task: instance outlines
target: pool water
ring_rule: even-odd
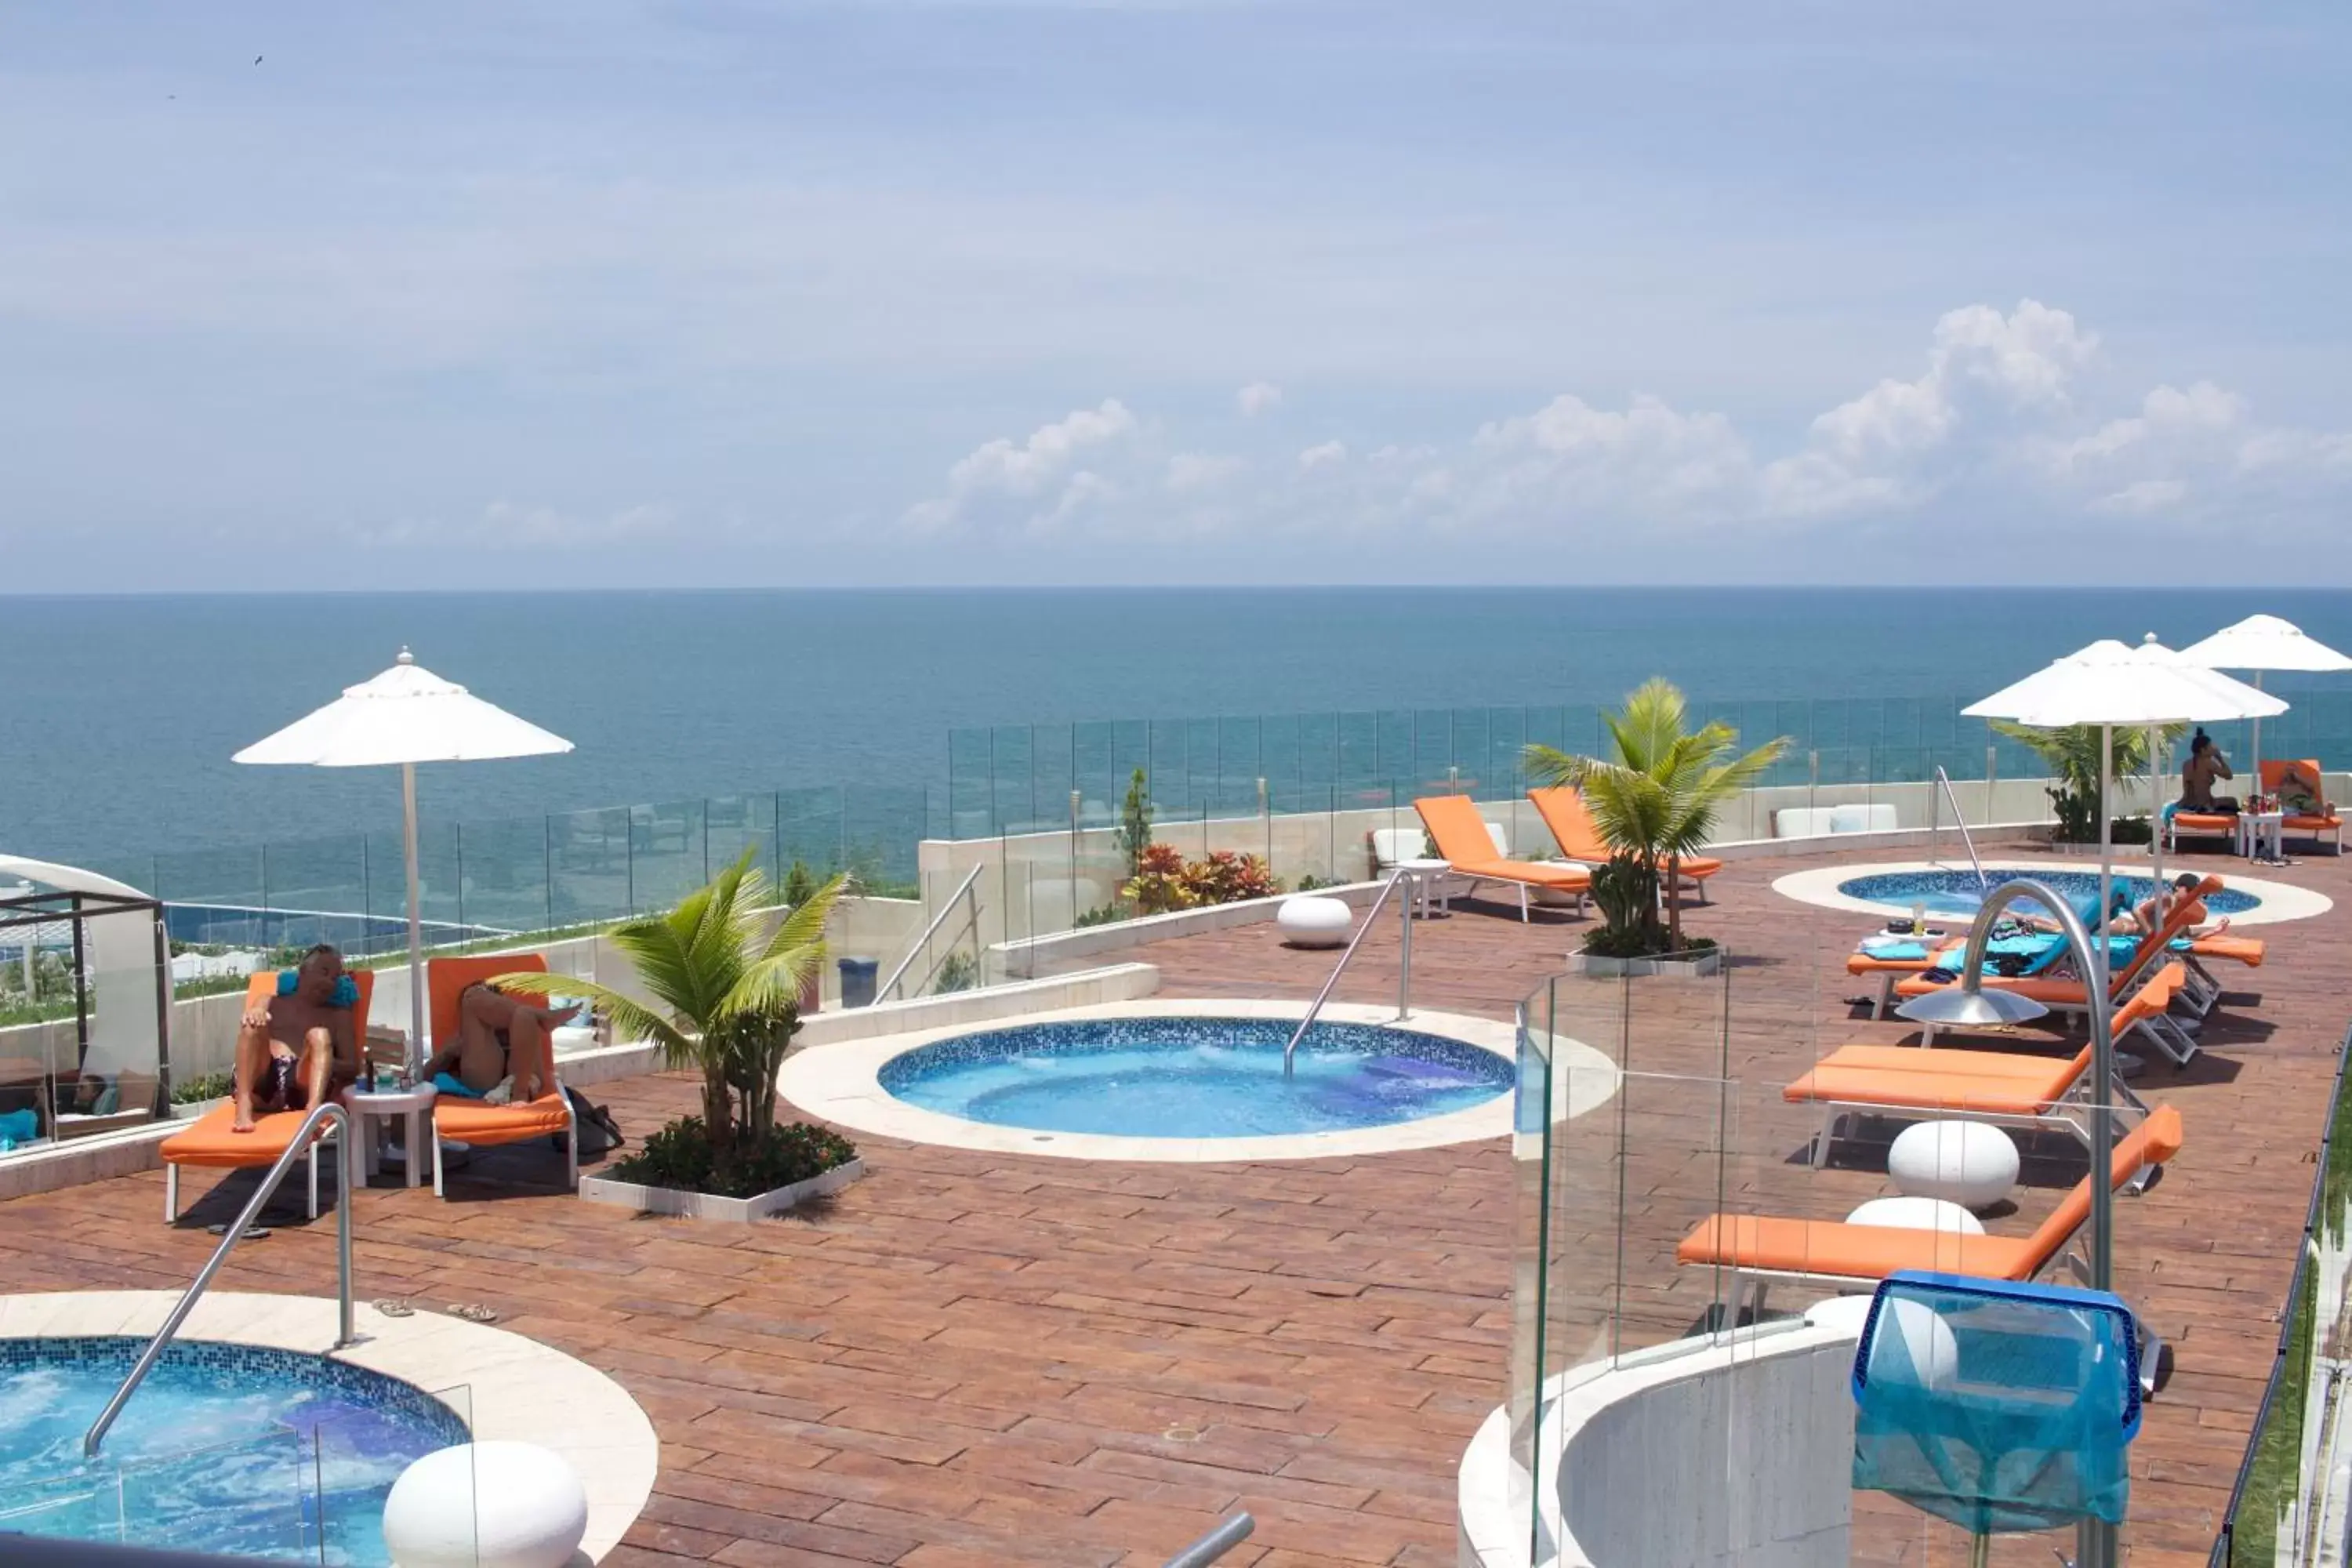
[[[1467,1044],[1404,1028],[1318,1021],[1300,1043],[1290,1080],[1284,1078],[1281,1058],[1296,1021],[1187,1016],[1105,1019],[1025,1026],[964,1036],[913,1049],[887,1062],[877,1075],[884,1090],[914,1106],[980,1121],[1043,1131],[1172,1138],[1247,1137],[1346,1131],[1416,1121],[1486,1103],[1513,1088],[1513,1062]]]
[[[1892,913],[1907,913],[1915,904],[1922,904],[1929,912],[1945,915],[1972,915],[1981,907],[1983,889],[1974,870],[1943,869],[1880,874],[1853,878],[1838,883],[1840,894],[1884,906]],[[2100,889],[2097,871],[2037,869],[2031,874],[2067,899],[2095,901]],[[2209,915],[2215,917],[2238,914],[2261,905],[2259,896],[2227,887],[2204,900]],[[2147,876],[2129,877],[2117,874],[2113,886],[2126,890],[2135,905],[2153,896],[2157,883]],[[2012,907],[2022,911],[2048,913],[2034,900],[2021,899]],[[2013,873],[1996,868],[1987,871],[1993,887]]]
[[[449,1407],[409,1384],[319,1357],[255,1347],[179,1342],[170,1348],[124,1408],[93,1462],[82,1460],[80,1440],[144,1346],[142,1339],[108,1337],[0,1341],[0,1531],[74,1537],[194,1551],[385,1568],[391,1562],[381,1534],[382,1508],[394,1480],[415,1458],[469,1438],[463,1422]]]

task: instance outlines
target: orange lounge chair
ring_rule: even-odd
[[[2189,1001],[2201,1017],[2222,990],[2220,982],[2206,966],[2207,962],[2232,962],[2253,969],[2263,964],[2267,950],[2263,939],[2227,934],[2190,938],[2186,951],[2167,943],[2174,956],[2186,962],[2190,976],[2177,993],[2177,999]],[[1846,972],[1856,978],[1875,978],[1879,984],[1871,1016],[1874,1019],[1885,1019],[1893,1005],[1897,985],[1903,980],[1938,967],[1957,969],[1965,951],[1966,937],[1948,934],[1924,939],[1930,953],[1924,958],[1885,958],[1857,951],[1847,956]]]
[[[1728,1268],[1754,1277],[1754,1307],[1760,1311],[1766,1284],[1776,1279],[1862,1289],[1904,1268],[1949,1272],[2014,1282],[2032,1280],[2052,1267],[2089,1216],[2093,1173],[2086,1173],[2036,1230],[2023,1237],[1766,1216],[1715,1215],[1699,1223],[1677,1246],[1679,1265]],[[2179,1111],[2161,1104],[2114,1148],[2108,1177],[2111,1187],[2121,1189],[2147,1167],[2160,1165],[2180,1151],[2183,1131]]]
[[[1590,872],[1580,868],[1505,858],[1497,852],[1489,827],[1475,803],[1464,795],[1417,798],[1413,804],[1440,857],[1448,861],[1454,875],[1467,879],[1474,890],[1479,883],[1493,881],[1514,885],[1518,890],[1523,922],[1529,919],[1528,889],[1538,888],[1576,894],[1580,913],[1591,885]]]
[[[180,1175],[183,1166],[225,1170],[265,1169],[275,1163],[299,1132],[310,1111],[282,1111],[260,1115],[251,1132],[233,1132],[234,1103],[224,1103],[162,1142],[159,1152],[166,1171],[166,1223],[176,1223],[180,1211]],[[367,1052],[367,1018],[373,996],[373,972],[352,970],[360,998],[353,1010],[355,1041],[364,1059]],[[322,1123],[308,1152],[308,1217],[316,1220],[319,1211],[318,1144],[335,1136],[331,1123]],[[244,1001],[248,1011],[277,994],[279,970],[268,969],[250,976]]]
[[[1528,798],[1569,859],[1594,863],[1607,862],[1613,854],[1595,826],[1579,791],[1564,786],[1530,789]],[[1696,857],[1669,860],[1669,868],[1687,887],[1699,892],[1702,901],[1706,901],[1705,881],[1721,869],[1724,862],[1717,858]]]
[[[471,1145],[494,1146],[544,1137],[561,1139],[565,1151],[567,1188],[578,1187],[578,1136],[569,1100],[559,1081],[547,1092],[524,1104],[492,1105],[451,1095],[437,1096],[433,1105],[434,1189],[436,1197],[446,1197],[442,1141],[453,1140]],[[435,1044],[457,1039],[459,1000],[467,986],[506,973],[547,971],[545,957],[535,952],[435,959],[426,963],[430,1027]]]
[[[2111,973],[2108,992],[2109,1005],[2116,1006],[2148,972],[2150,961],[2168,949],[2171,941],[2205,918],[2204,898],[2221,889],[2221,879],[2208,876],[2197,888],[2195,897],[2174,908],[2158,932],[2141,938],[2128,962]],[[2086,984],[2080,978],[2010,977],[1988,973],[1980,978],[1983,989],[2011,991],[2032,998],[2052,1010],[2063,1013],[2088,1012]],[[2162,1017],[2148,1020],[2147,1032],[2178,1064],[2193,1058],[2197,1048],[2179,1022]],[[1906,998],[1932,994],[1942,987],[1920,975],[1897,982],[1894,992]],[[1923,1026],[1923,1043],[1932,1046],[1938,1026]]]
[[[2183,834],[2209,837],[2235,837],[2238,818],[2232,814],[2199,812],[2177,809],[2162,816],[2168,848],[2177,848]]]
[[[1784,1089],[1784,1100],[1819,1105],[1823,1120],[1812,1151],[1815,1169],[1823,1165],[1841,1126],[1854,1114],[1943,1113],[2009,1124],[2063,1127],[2087,1143],[2091,1133],[2082,1115],[2095,1103],[2091,1072],[2095,1053],[2088,1043],[2071,1059],[2025,1053],[1967,1050],[1927,1053],[1912,1047],[1860,1044],[1839,1047]],[[2127,1000],[2111,1020],[2111,1037],[2118,1044],[2167,1007],[2186,970],[2177,963],[2167,965]],[[2127,1087],[2117,1081],[2114,1091],[2135,1110],[2146,1110]]]
[[[2285,815],[2282,824],[2284,833],[2310,835],[2315,842],[2323,834],[2330,837],[2333,854],[2342,856],[2342,822],[2332,802],[2326,802],[2323,792],[2324,778],[2317,759],[2269,759],[2259,763],[2262,789],[2266,795],[2283,795],[2291,772],[2299,775],[2296,782],[2323,805],[2321,812]]]

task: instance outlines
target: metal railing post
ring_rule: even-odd
[[[1244,1511],[1225,1520],[1212,1531],[1181,1551],[1168,1561],[1163,1568],[1203,1568],[1248,1538],[1254,1532],[1254,1517]]]
[[[1365,937],[1374,926],[1381,908],[1409,873],[1400,866],[1392,868],[1388,879],[1337,964],[1286,1045],[1284,1052],[1284,1075],[1286,1081],[1293,1076],[1295,1053],[1304,1036],[1314,1022]]]
[[[342,1349],[355,1341],[352,1263],[352,1188],[350,1179],[350,1117],[341,1105],[331,1100],[313,1108],[236,1219],[228,1226],[222,1240],[85,1436],[81,1449],[86,1458],[94,1457],[111,1425],[173,1338],[228,1258],[299,1157],[315,1157],[315,1144],[325,1140],[312,1136],[325,1121],[335,1123],[338,1183],[339,1335],[334,1348]]]

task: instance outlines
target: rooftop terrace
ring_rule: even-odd
[[[442,1205],[426,1190],[373,1189],[359,1200],[361,1294],[494,1307],[503,1325],[572,1352],[616,1377],[651,1414],[663,1445],[656,1497],[613,1563],[619,1565],[1155,1563],[1237,1506],[1256,1514],[1259,1532],[1227,1562],[1279,1568],[1455,1562],[1454,1473],[1471,1433],[1505,1395],[1512,1277],[1513,1160],[1505,1141],[1334,1162],[1144,1166],[984,1153],[866,1140],[869,1177],[816,1211],[743,1228],[639,1217],[517,1184],[535,1168],[488,1151]],[[2267,964],[2221,975],[2228,989],[2187,1069],[2153,1061],[2137,1090],[2182,1110],[2188,1142],[2163,1182],[2117,1206],[2116,1286],[2176,1348],[2178,1369],[2135,1447],[2130,1563],[2204,1563],[2271,1368],[2346,1011],[2352,865],[2322,858],[2261,874],[2336,897],[2327,915],[2265,928]],[[1729,1073],[1773,1093],[1832,1044],[1907,1037],[1844,1003],[1858,987],[1837,965],[1865,920],[1788,900],[1769,884],[1795,863],[1760,859],[1727,868],[1694,921],[1738,955]],[[178,1230],[159,1223],[163,1175],[152,1172],[0,1205],[0,1256],[13,1289],[180,1287],[202,1262],[241,1182],[197,1205]],[[1573,927],[1461,905],[1414,934],[1415,1001],[1499,1020],[1559,966]],[[1156,942],[1120,955],[1159,966],[1163,995],[1307,997],[1329,972],[1330,954],[1284,950],[1262,924]],[[1748,1131],[1790,1156],[1754,1170],[1728,1207],[1828,1216],[1886,1189],[1883,1171],[1805,1165],[1812,1113],[1787,1107],[1787,1123]],[[222,1289],[331,1293],[332,1224],[290,1226],[233,1258]],[[1958,1562],[1952,1536],[1894,1504],[1857,1498],[1856,1562]],[[666,1074],[599,1088],[633,1135],[691,1106],[693,1085]],[[1998,1233],[2029,1229],[2080,1169],[2029,1160],[2016,1214],[1987,1222]],[[1392,925],[1371,935],[1339,994],[1374,1004],[1396,994]],[[1709,1287],[1696,1279],[1666,1317],[1696,1318]],[[1993,1561],[2047,1562],[2039,1543],[2009,1542]]]

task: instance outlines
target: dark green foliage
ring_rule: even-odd
[[[798,908],[813,896],[818,885],[814,874],[804,861],[795,858],[785,874],[781,889],[781,903],[789,908]]]
[[[770,1127],[758,1138],[739,1134],[723,1152],[715,1146],[700,1117],[688,1116],[673,1121],[646,1139],[639,1152],[611,1165],[608,1173],[614,1179],[642,1185],[665,1187],[745,1199],[818,1175],[857,1157],[854,1143],[830,1130],[805,1121]]]
[[[1154,810],[1149,795],[1147,776],[1144,769],[1139,767],[1134,770],[1122,806],[1116,840],[1126,861],[1128,878],[1132,879],[1140,874],[1143,854],[1151,844]]]
[[[1600,956],[1633,957],[1668,952],[1672,946],[1666,928],[1658,916],[1658,876],[1648,861],[1639,853],[1622,850],[1591,872],[1591,897],[1602,917],[1602,927],[1586,936],[1583,950]]]

